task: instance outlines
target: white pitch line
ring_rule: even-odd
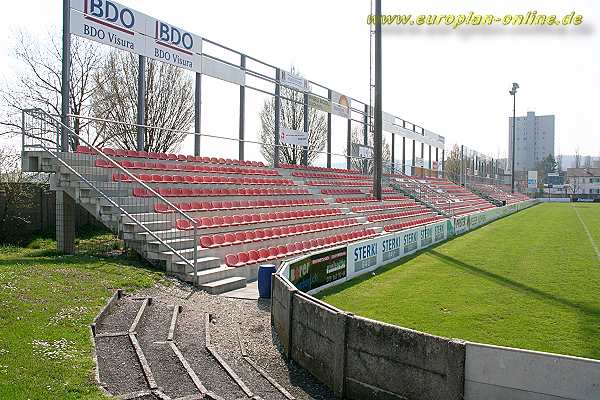
[[[593,238],[589,230],[580,215],[576,207],[572,205],[573,208],[580,222],[583,227],[592,246],[596,254],[598,261],[600,261],[600,251]]]

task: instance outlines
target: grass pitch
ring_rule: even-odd
[[[92,343],[89,324],[117,287],[131,289],[150,286],[162,278],[162,274],[149,269],[138,260],[120,251],[120,245],[111,234],[94,232],[78,242],[78,254],[73,256],[56,254],[54,241],[38,239],[25,248],[9,246],[0,246],[0,399],[98,399],[105,398],[94,382],[93,373]]]
[[[582,218],[596,247],[600,247],[600,204],[555,204],[538,205],[421,252],[398,264],[381,269],[373,276],[361,277],[321,293],[320,297],[330,304],[359,315],[438,335],[485,343],[600,359],[600,260],[577,214]]]

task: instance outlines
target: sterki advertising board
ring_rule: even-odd
[[[347,277],[347,263],[346,259],[347,251],[346,247],[344,247],[313,255],[311,255],[306,258],[293,262],[289,264],[289,280],[300,290],[307,292]]]
[[[453,234],[454,230],[452,221],[449,220],[436,223],[430,224],[404,231],[348,245],[347,268],[349,278],[374,269],[381,266],[397,260],[405,256],[444,240]]]

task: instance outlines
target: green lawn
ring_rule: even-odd
[[[505,218],[415,255],[402,263],[377,271],[376,276],[359,278],[321,293],[320,297],[334,306],[367,317],[439,335],[486,343],[600,359],[600,263],[586,234],[575,213],[575,206],[600,247],[600,204],[542,204]]]
[[[109,234],[90,233],[78,242],[78,254],[74,256],[62,256],[55,253],[55,241],[37,239],[26,248],[10,247],[0,247],[0,399],[98,399],[104,397],[95,384],[93,376],[92,342],[88,325],[106,302],[116,288],[132,289],[150,286],[162,278],[162,274],[150,269],[135,258],[119,251],[119,243]]]

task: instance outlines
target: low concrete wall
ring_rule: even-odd
[[[503,400],[507,399],[522,400],[561,400],[565,399],[582,400],[595,400],[600,399],[600,361],[567,356],[473,343],[466,343],[465,396],[465,400]]]
[[[346,397],[354,399],[414,399],[431,400],[435,399],[456,400],[463,399],[465,348],[464,343],[359,317],[348,318],[347,340]]]
[[[329,386],[339,398],[358,399],[395,399],[456,400],[463,399],[465,347],[463,343],[355,316],[337,309],[297,290],[284,278],[275,273],[272,288],[272,324],[287,355],[309,371],[319,380]]]

